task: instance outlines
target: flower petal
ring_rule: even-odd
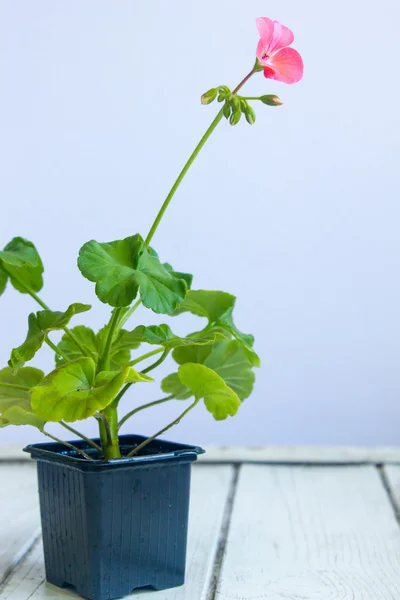
[[[273,21],[274,29],[273,37],[270,44],[269,53],[274,53],[283,48],[288,46],[293,43],[294,39],[294,35],[292,31],[287,27],[283,25],[277,21]]]
[[[291,84],[295,83],[301,80],[303,76],[303,61],[299,53],[294,49],[284,47],[266,61],[264,72],[265,77],[286,83]]]
[[[269,46],[271,40],[272,40],[274,33],[274,22],[270,19],[266,17],[261,17],[256,19],[256,24],[260,37],[263,42],[265,47]]]

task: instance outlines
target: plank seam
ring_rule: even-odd
[[[400,506],[397,501],[395,494],[391,487],[389,479],[385,471],[384,465],[377,466],[377,468],[384,488],[386,492],[394,513],[397,522],[400,527]]]
[[[33,551],[37,545],[40,541],[41,537],[41,528],[38,529],[33,536],[29,542],[24,546],[16,557],[15,561],[6,569],[0,581],[0,595],[8,580],[12,575],[15,570],[21,562],[27,558]]]
[[[233,465],[234,470],[233,477],[231,482],[228,496],[226,502],[225,510],[220,532],[214,562],[213,571],[208,590],[206,596],[206,600],[214,600],[216,596],[217,587],[226,550],[228,536],[232,515],[239,475],[239,465]]]

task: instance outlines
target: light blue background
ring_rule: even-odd
[[[400,410],[399,71],[399,10],[397,1],[341,0],[331,3],[313,1],[205,0],[201,2],[148,0],[1,0],[0,5],[0,151],[1,245],[17,234],[34,240],[46,265],[46,285],[41,295],[52,308],[64,310],[71,301],[95,302],[93,286],[81,277],[75,265],[79,247],[90,238],[105,242],[139,232],[145,234],[181,166],[216,113],[217,106],[200,106],[200,93],[217,84],[235,85],[252,67],[257,39],[254,17],[265,15],[279,20],[295,30],[295,47],[304,55],[305,79],[295,87],[269,81],[260,74],[245,87],[248,94],[277,93],[285,103],[281,108],[257,107],[256,126],[221,124],[182,185],[153,241],[157,251],[178,269],[195,272],[195,287],[227,290],[238,296],[236,322],[242,330],[256,333],[256,347],[263,361],[254,393],[235,418],[217,424],[201,406],[168,436],[197,443],[286,444],[400,444]],[[9,289],[0,299],[0,359],[5,364],[11,347],[20,343],[25,335],[27,313],[36,308],[30,298]],[[183,404],[173,403],[138,418],[126,430],[151,434],[183,410]],[[158,386],[141,386],[125,400],[124,408],[159,397]],[[0,441],[39,439],[35,431],[27,428],[2,429]],[[86,321],[99,328],[108,316],[108,308],[96,302]],[[51,368],[50,354],[45,349],[33,364]],[[182,334],[195,319],[174,320],[175,329]],[[138,312],[133,324],[151,322],[152,313]],[[95,423],[85,429],[95,434]]]

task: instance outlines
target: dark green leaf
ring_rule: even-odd
[[[30,389],[35,386],[42,380],[44,375],[42,371],[34,368],[28,367],[20,369],[18,373],[14,373],[10,367],[0,370],[0,427],[11,425],[31,425],[43,430],[45,421],[36,415],[31,406],[30,393]]]
[[[8,279],[8,275],[7,273],[2,266],[1,260],[0,262],[0,295],[2,295],[5,290],[7,283]]]
[[[146,249],[142,237],[138,235],[108,243],[88,242],[81,248],[78,261],[78,265],[83,275],[91,281],[96,282],[96,293],[101,301],[116,307],[128,306],[136,297],[139,290],[143,305],[157,313],[163,313],[170,314],[185,297],[187,289],[185,280],[176,278],[161,264],[156,254]]]
[[[179,367],[178,371],[178,375],[183,385],[187,387],[197,399],[203,398],[206,407],[213,415],[216,420],[223,420],[230,416],[235,416],[240,405],[240,400],[236,394],[215,371],[201,364],[188,363]]]
[[[236,300],[235,296],[225,292],[210,290],[189,290],[184,300],[178,307],[173,316],[180,314],[184,312],[189,312],[198,316],[207,318],[209,324],[213,324],[225,314],[229,309],[233,309]]]
[[[26,339],[22,345],[12,350],[9,365],[15,369],[20,368],[26,362],[32,359],[44,342],[48,332],[55,330],[63,329],[70,321],[75,314],[85,312],[91,308],[91,306],[78,303],[75,303],[70,305],[65,312],[46,310],[39,311],[36,313],[31,313],[28,318],[28,333]]]
[[[157,313],[162,314],[170,314],[176,309],[177,305],[183,301],[186,295],[187,290],[187,286],[184,279],[178,279],[174,276],[160,263],[159,259],[152,255],[146,250],[144,250],[139,261],[138,279],[140,287],[140,293],[143,305]]]
[[[164,268],[173,276],[178,279],[182,279],[185,281],[188,291],[191,287],[193,279],[193,275],[192,274],[176,271],[173,268],[169,263],[163,263]]]
[[[26,288],[33,292],[39,292],[43,285],[43,265],[39,255],[34,245],[30,242],[20,237],[15,237],[10,243],[6,245],[3,251],[0,251],[0,262],[3,268],[9,274],[11,283],[16,289],[22,293],[28,293]]]
[[[63,365],[48,375],[35,387],[31,391],[31,398],[32,406],[36,413],[44,419],[56,422],[63,420],[71,422],[88,418],[111,403],[121,388],[128,379],[132,381],[132,367],[127,367],[121,371],[114,373],[110,376],[106,373],[99,373],[96,379],[96,364],[91,358],[81,358],[73,362]]]

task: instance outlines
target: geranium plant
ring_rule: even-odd
[[[235,297],[227,292],[192,289],[192,276],[181,272],[161,260],[151,244],[155,233],[171,200],[192,163],[219,122],[225,117],[231,125],[236,125],[243,115],[250,125],[257,119],[251,103],[258,102],[277,107],[283,102],[274,94],[251,97],[238,94],[242,87],[255,73],[262,71],[266,78],[291,84],[300,80],[303,73],[302,59],[297,51],[290,47],[294,36],[288,28],[265,17],[256,20],[260,37],[256,51],[256,62],[247,76],[232,91],[224,84],[211,89],[200,98],[203,105],[218,100],[222,107],[183,168],[157,215],[146,237],[136,234],[124,239],[103,243],[91,239],[79,250],[78,267],[84,277],[94,283],[97,299],[113,308],[109,322],[96,333],[85,325],[70,325],[76,316],[90,310],[90,305],[73,303],[64,311],[51,310],[39,295],[43,286],[43,264],[34,244],[20,237],[13,238],[0,253],[0,295],[9,283],[19,292],[30,295],[40,306],[40,311],[29,314],[27,339],[12,351],[8,365],[0,371],[0,426],[17,425],[33,425],[49,437],[68,446],[87,460],[100,455],[106,459],[120,459],[119,428],[131,417],[140,411],[171,400],[185,401],[185,408],[177,418],[128,453],[127,457],[140,453],[144,446],[178,422],[202,400],[214,418],[220,420],[236,414],[241,402],[251,394],[254,381],[254,370],[261,362],[253,347],[254,336],[240,332],[234,322]],[[118,416],[118,403],[131,386],[147,385],[154,380],[150,375],[170,354],[177,365],[173,373],[162,380],[161,387],[166,396],[145,405],[136,406],[124,416]],[[155,313],[176,317],[187,311],[203,319],[198,330],[183,337],[174,334],[170,324],[128,326],[129,321],[140,304]],[[40,370],[27,365],[44,344],[50,345],[55,355],[55,369],[46,375]],[[46,423],[56,422],[87,442],[87,451],[60,440],[47,431]],[[96,418],[99,428],[99,441],[90,440],[69,424],[88,418]],[[61,330],[65,333],[56,345],[52,340],[52,332]],[[142,344],[150,345],[151,349],[143,352]]]

